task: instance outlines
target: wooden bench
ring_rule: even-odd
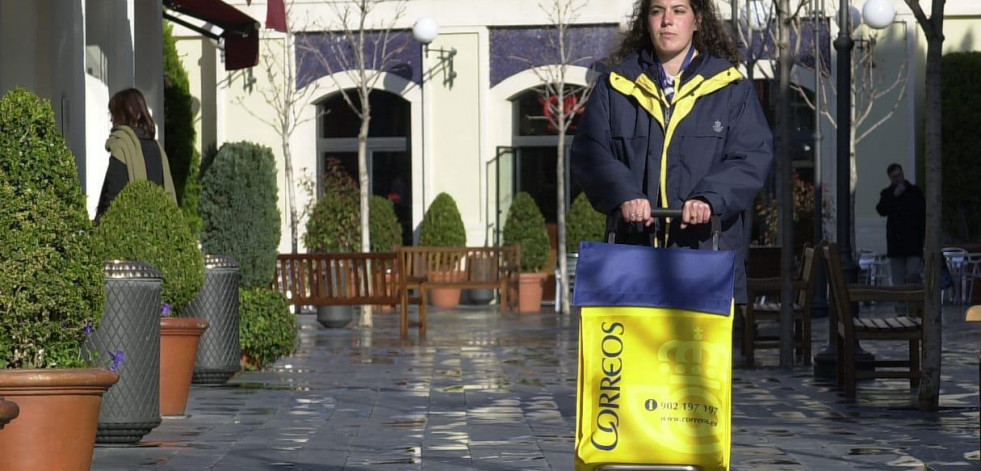
[[[753,367],[755,359],[755,350],[780,347],[780,337],[759,335],[756,330],[757,322],[766,321],[779,323],[780,318],[781,304],[779,300],[782,280],[779,276],[771,278],[747,278],[747,291],[749,303],[744,307],[744,316],[742,349],[747,366]],[[807,243],[803,251],[800,269],[794,281],[793,326],[795,351],[804,365],[809,366],[811,362],[811,326],[814,280],[817,274],[816,250]],[[765,294],[767,301],[760,303],[759,298]]]
[[[923,336],[922,319],[916,315],[922,313],[924,291],[922,285],[896,286],[892,287],[849,285],[845,283],[838,245],[826,243],[823,247],[823,255],[830,288],[830,296],[837,314],[837,329],[838,387],[842,389],[848,398],[856,397],[856,381],[863,378],[908,378],[911,389],[918,386],[921,376],[921,357]],[[860,340],[902,341],[908,343],[908,358],[900,360],[877,359],[869,361],[860,360],[857,351]],[[907,303],[911,315],[859,318],[852,308],[853,304],[865,301],[889,301]]]
[[[408,333],[408,304],[419,305],[419,335],[426,335],[426,276],[406,277],[399,254],[395,252],[375,253],[332,253],[278,254],[277,259],[277,274],[271,288],[282,293],[292,305],[332,306],[339,305],[400,305],[400,331],[403,338]],[[409,296],[410,285],[417,290],[417,295]]]
[[[436,288],[483,289],[496,289],[500,296],[500,309],[503,314],[508,308],[513,312],[517,310],[518,280],[521,254],[519,245],[506,247],[399,247],[397,251],[401,259],[401,265],[409,276],[403,290],[420,288],[416,280],[427,279],[423,290]]]

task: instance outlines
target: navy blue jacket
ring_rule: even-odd
[[[610,215],[625,201],[646,197],[653,207],[682,208],[685,201],[694,198],[703,199],[711,205],[713,213],[721,217],[723,229],[720,249],[737,251],[734,295],[738,303],[746,302],[745,279],[745,242],[742,212],[750,207],[764,182],[773,157],[772,134],[752,85],[728,61],[706,54],[698,54],[684,72],[671,104],[655,81],[649,52],[632,55],[600,77],[578,126],[571,150],[571,172],[597,211]],[[680,221],[673,221],[667,229],[667,246],[711,249],[711,235],[708,223],[680,230]]]

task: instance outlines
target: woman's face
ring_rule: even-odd
[[[693,33],[697,30],[698,22],[689,0],[651,0],[650,9],[648,13],[648,28],[654,48],[659,57],[662,61],[670,59],[687,50],[692,41]]]

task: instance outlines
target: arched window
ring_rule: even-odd
[[[528,192],[537,203],[548,223],[553,226],[557,221],[557,158],[558,132],[548,103],[557,101],[555,96],[546,98],[543,88],[527,89],[512,99],[512,107],[514,115],[513,144],[515,156],[515,190]],[[566,208],[581,191],[578,185],[573,182],[569,173],[569,153],[581,111],[574,118],[567,131],[565,154]],[[565,101],[565,109],[571,110],[581,97],[583,88],[576,88]]]
[[[372,117],[369,126],[367,146],[368,156],[367,161],[371,194],[383,196],[392,201],[403,230],[403,244],[412,245],[412,168],[409,138],[411,131],[410,103],[398,95],[374,89],[369,96]],[[318,104],[318,167],[317,194],[323,194],[322,175],[328,159],[337,158],[354,180],[358,181],[357,137],[361,121],[340,92],[327,97]],[[356,92],[352,89],[347,91],[354,104],[360,108]]]

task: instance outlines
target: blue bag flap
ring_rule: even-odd
[[[626,306],[672,308],[729,315],[733,296],[735,252],[686,249],[670,249],[591,242],[581,242],[576,270],[573,302],[574,306]]]

